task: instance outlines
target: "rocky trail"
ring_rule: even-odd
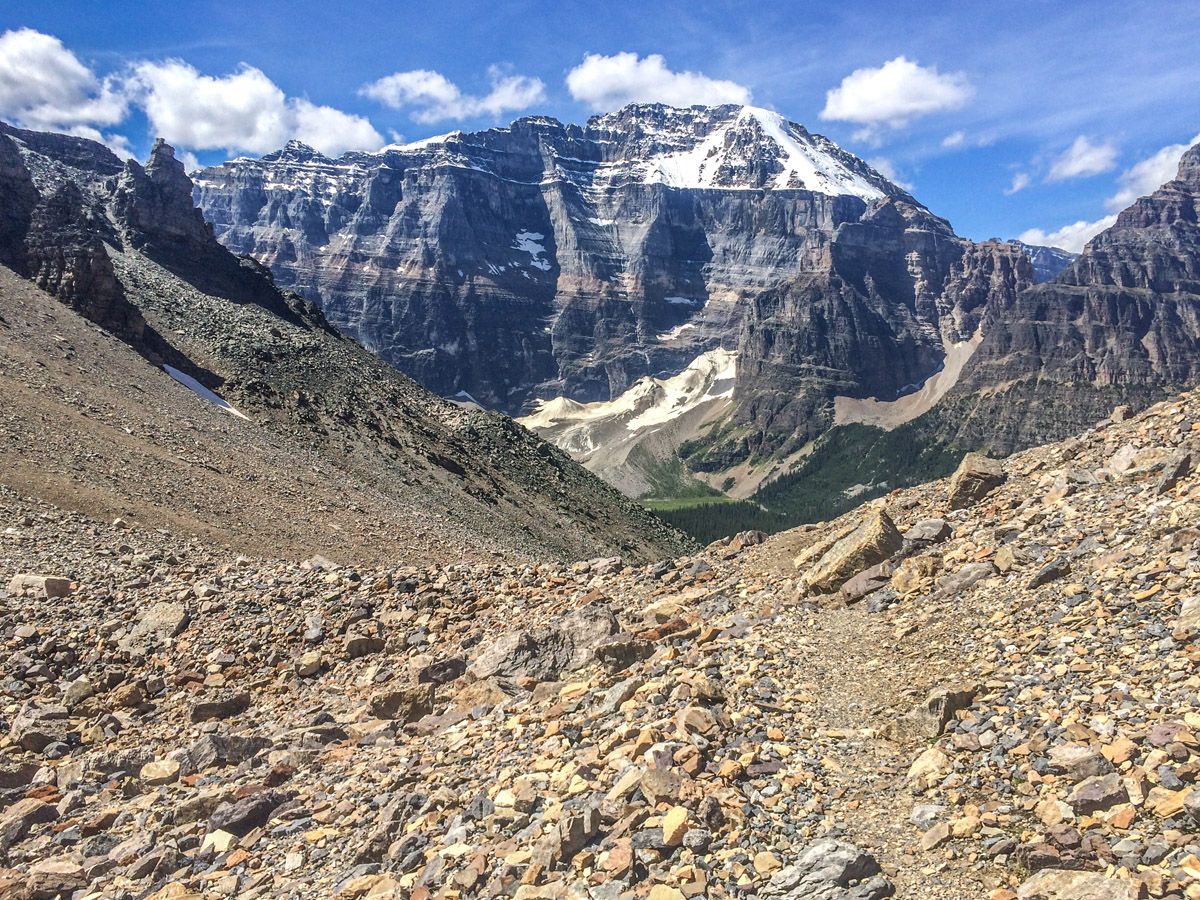
[[[0,660],[0,893],[27,898],[434,897],[870,900],[887,897],[1007,900],[1122,900],[1200,897],[1200,599],[1200,479],[1191,465],[1200,443],[1200,395],[1188,394],[1128,419],[1121,411],[1076,439],[995,461],[969,455],[953,479],[898,492],[835,521],[770,537],[750,532],[693,554],[638,567],[613,557],[582,562],[347,565],[317,556],[304,561],[232,555],[197,538],[89,518],[0,492]]]

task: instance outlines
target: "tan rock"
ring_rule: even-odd
[[[777,871],[782,868],[782,864],[778,857],[769,851],[763,851],[756,853],[752,860],[755,871],[760,875],[769,875]]]
[[[140,768],[139,776],[141,781],[148,786],[155,786],[173,783],[178,780],[180,772],[180,762],[169,759],[161,759],[147,763]]]
[[[960,465],[952,477],[949,488],[949,505],[951,509],[961,509],[972,506],[1005,481],[1005,475],[1000,461],[991,459],[981,454],[972,452],[965,455]]]
[[[831,546],[801,577],[811,593],[831,593],[856,574],[889,558],[903,546],[903,538],[885,509],[878,508],[868,512],[859,526]],[[805,564],[798,558],[795,565],[801,567]]]
[[[673,806],[663,817],[662,823],[663,841],[668,846],[676,846],[680,844],[688,828],[689,822],[688,810],[681,806]]]
[[[1130,883],[1107,877],[1096,873],[1055,869],[1045,869],[1038,872],[1022,884],[1017,891],[1017,900],[1137,900],[1138,892]]]
[[[9,596],[30,596],[42,598],[58,598],[67,596],[71,591],[71,580],[62,577],[27,574],[16,574],[9,582],[7,589]]]

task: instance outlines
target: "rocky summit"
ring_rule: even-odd
[[[1127,416],[1122,410],[1072,439],[996,461],[968,457],[955,478],[893,493],[832,523],[767,536],[752,531],[648,566],[609,556],[580,562],[347,565],[316,556],[301,562],[233,553],[181,532],[100,521],[4,490],[0,499],[0,641],[0,892],[13,897],[229,897],[810,898],[860,900],[889,897],[1083,900],[1200,897],[1200,529],[1200,392]]]

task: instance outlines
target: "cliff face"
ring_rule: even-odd
[[[961,429],[974,442],[1004,452],[1046,439],[1063,437],[1110,413],[1114,405],[1126,403],[1138,408],[1200,381],[1200,147],[1184,155],[1176,178],[1121,212],[1114,226],[1093,239],[1075,261],[1054,281],[1002,297],[987,309],[982,342],[954,393],[955,408],[964,414]]]
[[[563,395],[578,401],[610,400],[643,375],[680,371],[701,353],[721,346],[735,350],[743,318],[760,292],[830,268],[837,247],[871,241],[869,232],[884,230],[898,247],[908,226],[953,243],[949,227],[856,158],[770,112],[741,107],[676,109],[636,105],[578,127],[538,118],[479,134],[454,134],[413,145],[330,160],[297,143],[259,160],[239,160],[196,174],[196,198],[223,244],[267,263],[279,281],[318,301],[332,321],[438,393],[466,391],[484,403],[515,413],[535,399]],[[880,303],[905,303],[886,293],[907,277],[903,255],[877,289]],[[934,293],[944,272],[919,272]],[[926,302],[914,315],[929,315],[935,304]]]
[[[705,352],[734,351],[738,364],[731,439],[718,441],[703,468],[719,468],[750,453],[794,448],[824,430],[831,418],[833,395],[893,398],[939,369],[946,355],[945,341],[966,339],[976,330],[989,295],[1033,280],[1008,250],[980,251],[955,236],[949,225],[858,159],[775,113],[744,107],[634,106],[569,127],[543,117],[516,121],[511,127],[469,135],[461,132],[376,153],[329,159],[298,143],[258,160],[238,159],[195,175],[197,201],[221,242],[271,268],[278,282],[314,299],[336,325],[436,392],[449,396],[465,391],[486,405],[517,414],[560,396],[579,402],[608,401],[624,394],[640,378],[681,372]],[[991,269],[973,270],[995,252],[1009,255],[1010,278],[991,284]]]
[[[535,117],[477,134],[459,133],[332,161],[297,143],[259,160],[239,159],[197,174],[195,196],[222,243],[267,265],[278,282],[317,302],[332,322],[440,395],[468,393],[486,406],[528,415],[546,435],[570,432],[586,444],[575,413],[553,422],[551,401],[616,402],[720,349],[736,358],[736,386],[724,419],[688,441],[687,464],[710,478],[754,458],[783,458],[831,427],[838,402],[905,403],[906,413],[882,419],[908,421],[937,403],[952,418],[955,437],[1002,451],[1076,431],[1121,401],[1141,405],[1193,380],[1194,160],[1189,153],[1177,182],[1131,208],[1078,259],[1051,248],[961,240],[945,222],[858,159],[772,112],[739,106],[682,109],[635,105],[577,126]]]

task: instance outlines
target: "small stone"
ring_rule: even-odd
[[[1078,784],[1071,793],[1069,802],[1077,815],[1083,815],[1108,809],[1118,804],[1128,802],[1129,798],[1120,776],[1115,773],[1106,775],[1089,777]]]
[[[927,851],[936,848],[950,839],[951,832],[950,825],[946,822],[942,822],[934,825],[923,834],[920,842],[922,849]]]
[[[140,781],[149,786],[156,786],[174,783],[179,778],[181,766],[178,761],[170,759],[162,759],[150,762],[141,767],[139,774]]]
[[[769,851],[759,851],[753,858],[753,865],[756,872],[761,875],[765,876],[770,875],[782,868],[782,864],[778,857]]]
[[[662,824],[663,842],[668,846],[676,846],[681,844],[688,827],[688,810],[681,806],[673,806],[663,817]]]

